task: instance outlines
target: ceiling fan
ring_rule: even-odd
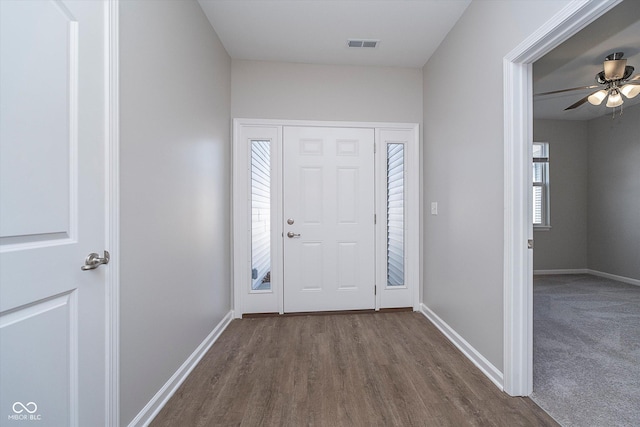
[[[598,85],[593,85],[559,90],[536,94],[538,96],[554,94],[578,90],[601,88],[579,100],[565,109],[565,111],[577,108],[587,102],[593,105],[599,105],[607,98],[606,106],[613,108],[622,105],[624,101],[624,97],[631,99],[640,94],[640,74],[631,77],[634,71],[634,67],[626,64],[628,59],[623,59],[624,52],[616,52],[607,56],[603,64],[603,70],[596,75],[595,79]]]

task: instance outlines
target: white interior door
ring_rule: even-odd
[[[63,426],[96,426],[105,424],[105,266],[87,271],[80,270],[88,254],[94,251],[102,256],[105,248],[105,3],[101,1],[4,1],[0,2],[0,133],[0,378],[0,417],[2,425],[13,425],[12,421],[40,421],[32,425]]]
[[[307,127],[284,127],[283,150],[284,232],[284,312],[297,312],[368,309],[375,309],[375,299],[374,152],[374,129]]]

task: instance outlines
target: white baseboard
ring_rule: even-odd
[[[471,361],[501,390],[504,390],[503,374],[452,328],[424,304],[420,304],[420,312],[429,320]]]
[[[612,274],[598,271],[594,270],[588,270],[588,274],[601,277],[610,279],[629,284],[640,286],[640,280]]]
[[[633,285],[640,286],[640,280],[612,274],[595,270],[589,269],[554,269],[552,270],[534,270],[533,273],[535,275],[559,275],[582,274],[588,274],[601,277],[606,278]]]
[[[233,311],[229,311],[225,316],[205,339],[185,361],[180,367],[163,386],[131,422],[128,427],[147,427],[187,377],[229,324],[234,317]]]
[[[589,269],[552,269],[550,270],[534,270],[533,273],[535,275],[559,275],[580,274],[589,274]]]

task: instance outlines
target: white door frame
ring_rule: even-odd
[[[420,279],[420,217],[421,213],[420,198],[420,176],[421,156],[419,144],[419,125],[414,123],[345,122],[331,121],[281,120],[235,118],[233,122],[233,249],[233,308],[235,318],[241,318],[244,311],[243,298],[248,286],[251,261],[248,172],[249,168],[249,156],[246,145],[239,140],[242,127],[279,128],[278,135],[282,136],[282,127],[287,126],[331,127],[344,128],[369,128],[375,130],[377,152],[381,152],[382,148],[378,147],[380,130],[410,130],[414,138],[407,142],[406,165],[406,229],[413,231],[406,233],[405,272],[407,284],[412,294],[412,307],[414,311],[419,311]],[[282,190],[281,184],[282,170],[277,170],[272,173],[278,183],[276,191],[272,196],[276,201],[277,206],[272,214],[276,225],[271,236],[282,236],[282,208],[281,210]],[[274,291],[278,296],[278,307],[273,312],[284,313],[282,289],[276,289],[280,284],[273,280]],[[272,250],[282,255],[282,238],[273,239]],[[376,310],[380,310],[380,291],[376,298]],[[376,247],[376,263],[380,262],[381,251]],[[279,273],[281,269],[276,264],[273,268]],[[380,284],[380,277],[377,273],[376,280]],[[386,246],[384,250],[386,257]]]
[[[105,140],[105,189],[106,201],[105,224],[107,249],[110,253],[111,257],[106,273],[105,287],[106,297],[105,318],[106,332],[105,355],[106,377],[105,427],[114,427],[120,425],[119,402],[119,351],[119,285],[120,223],[119,170],[119,0],[107,0],[104,5],[107,9],[105,27],[105,71],[107,78],[105,91],[106,107],[105,127],[106,133]]]
[[[532,187],[531,160],[533,133],[533,121],[532,64],[623,0],[574,0],[505,57],[503,62],[504,84],[504,259],[504,391],[513,396],[528,396],[533,390],[533,279],[532,250],[527,248],[527,240],[533,239],[531,196]]]

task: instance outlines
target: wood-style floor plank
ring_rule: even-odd
[[[555,426],[559,425],[528,398],[513,398],[500,391],[421,314],[410,312],[252,318],[233,321],[153,421],[151,427],[176,426],[363,426]]]

